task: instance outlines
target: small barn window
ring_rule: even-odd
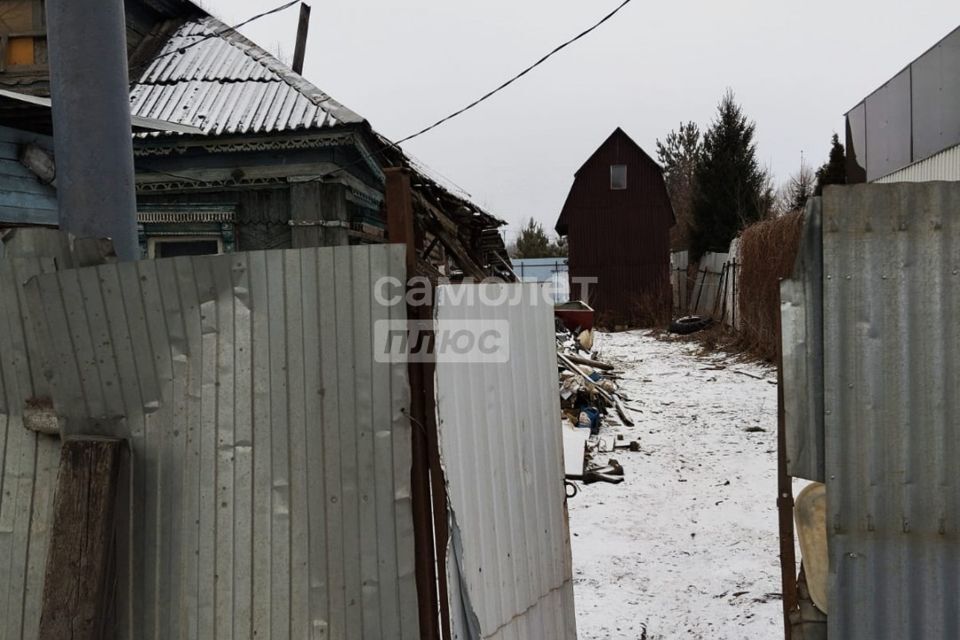
[[[625,190],[627,187],[627,165],[619,164],[610,166],[610,186],[611,190]]]

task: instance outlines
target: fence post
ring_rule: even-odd
[[[449,605],[447,597],[446,550],[448,535],[446,488],[440,463],[436,419],[434,378],[436,365],[431,362],[409,362],[408,367],[411,394],[410,413],[413,441],[411,487],[415,537],[415,564],[421,639],[433,640],[449,637]],[[407,278],[417,274],[418,255],[424,241],[416,232],[409,170],[403,168],[387,168],[386,201],[389,242],[406,245]],[[408,321],[433,321],[433,305],[408,306]]]
[[[785,640],[791,640],[792,631],[790,619],[790,615],[794,608],[798,606],[796,563],[794,541],[794,502],[792,480],[787,471],[786,432],[784,398],[782,336],[780,310],[778,305],[776,320],[778,388],[778,420],[777,437],[778,447],[777,466],[778,472],[777,503],[779,522],[779,539],[783,600],[784,636]]]

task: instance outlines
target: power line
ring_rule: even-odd
[[[233,26],[226,26],[195,41],[187,45],[175,49],[163,54],[156,56],[149,60],[150,64],[165,57],[176,54],[181,54],[188,49],[198,45],[207,40],[221,36],[231,31],[239,30],[240,28],[258,20],[283,11],[295,5],[299,4],[304,0],[292,0],[284,4],[264,12],[251,17]]]
[[[372,152],[372,156],[380,155],[385,151],[392,147],[402,152],[399,145],[422,135],[438,127],[477,106],[523,77],[555,55],[572,44],[583,38],[611,19],[633,0],[624,0],[620,5],[591,26],[575,36],[559,45],[535,62],[508,80],[471,103],[464,107],[413,134],[407,136],[395,143],[386,139],[388,144]],[[358,163],[354,162],[334,170],[315,179],[321,181],[338,173]]]
[[[394,144],[398,145],[420,136],[475,107],[518,80],[559,52],[592,32],[613,17],[633,0],[624,0],[620,5],[592,26],[558,46],[522,71],[486,94],[459,110],[443,118],[419,131],[400,140]]]
[[[588,35],[612,18],[633,0],[624,0],[621,4],[587,29],[557,46],[528,67],[471,103],[415,133],[409,135],[394,143],[381,135],[387,143],[380,148],[372,151],[370,155],[373,159],[391,148],[395,148],[403,155],[399,145],[425,134],[477,106],[514,83],[564,49]],[[285,10],[303,0],[293,0],[281,6],[253,17],[235,26],[207,36],[189,45],[167,53],[154,59],[175,53],[181,53],[186,49],[202,42],[207,39],[218,36],[231,29],[236,29],[264,17]],[[361,158],[310,180],[320,182],[349,168],[367,161],[367,158]]]

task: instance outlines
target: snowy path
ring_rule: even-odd
[[[741,363],[719,356],[698,357],[695,343],[659,341],[641,331],[598,336],[602,358],[616,363],[626,374],[620,385],[638,409],[636,427],[608,427],[600,433],[607,441],[614,432],[639,441],[642,452],[619,451],[602,455],[620,460],[627,478],[621,485],[597,484],[586,486],[569,503],[579,637],[585,640],[618,640],[700,638],[715,640],[767,640],[782,636],[776,509],[776,401],[775,370]],[[764,379],[759,380],[734,371],[745,371]]]

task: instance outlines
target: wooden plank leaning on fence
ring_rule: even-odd
[[[115,544],[125,528],[126,510],[118,507],[118,498],[124,495],[125,466],[128,458],[126,442],[120,439],[97,437],[66,438],[62,444],[51,533],[46,565],[39,635],[41,639],[93,640],[110,636],[110,620],[115,584]]]

